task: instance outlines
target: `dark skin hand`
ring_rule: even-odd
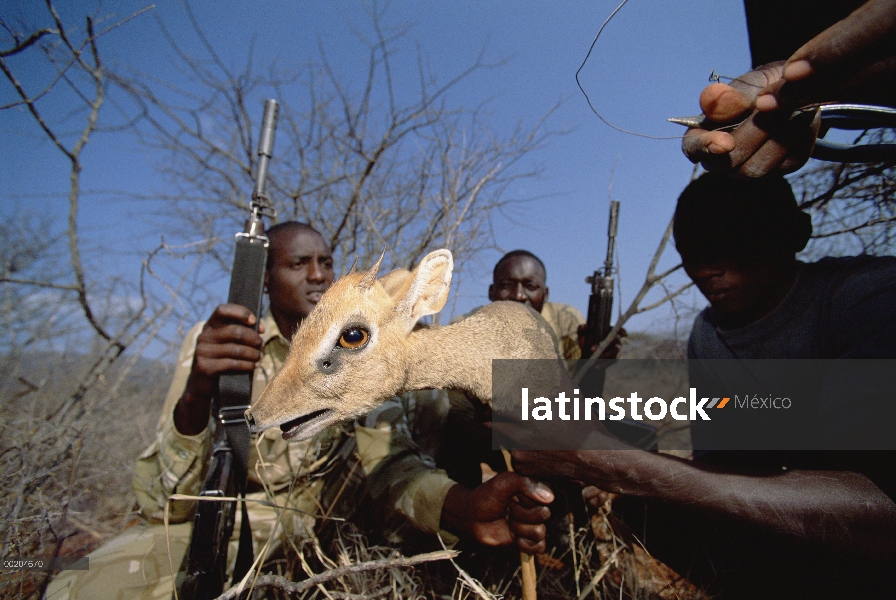
[[[731,131],[696,128],[688,130],[681,149],[692,162],[699,162],[708,170],[719,170],[742,176],[759,177],[769,174],[785,174],[797,170],[808,160],[820,124],[811,112],[790,119],[790,115],[799,107],[821,102],[856,102],[896,106],[896,97],[892,83],[896,65],[893,48],[896,43],[896,0],[871,0],[843,20],[817,35],[785,61],[762,66],[739,77],[728,84],[711,84],[700,95],[700,108],[709,121],[722,125],[744,121]]]
[[[627,331],[622,327],[617,335],[609,345],[604,349],[599,358],[614,360],[618,358],[622,347],[622,338],[627,337]],[[581,324],[578,329],[578,342],[581,349],[584,350],[584,340],[586,329],[586,324]],[[591,347],[591,355],[597,348],[597,344]]]
[[[226,372],[252,372],[257,362],[261,357],[262,338],[254,328],[257,319],[247,308],[234,304],[224,304],[217,307],[203,328],[198,338],[192,369],[185,390],[174,411],[174,424],[178,431],[186,436],[200,434],[207,426],[212,399],[216,395],[219,376]],[[259,324],[262,334],[264,328]]]
[[[777,534],[799,538],[829,549],[878,562],[888,560],[896,551],[896,504],[869,480],[858,473],[835,471],[789,471],[773,476],[751,476],[703,470],[687,461],[666,455],[637,450],[615,451],[515,451],[513,455],[515,471],[534,477],[560,476],[594,486],[606,492],[687,505],[706,511],[729,516]]]
[[[550,512],[546,505],[553,501],[554,495],[545,484],[506,471],[497,475],[473,490],[457,484],[450,488],[443,505],[441,522],[444,528],[475,539],[486,546],[500,546],[515,543],[521,551],[530,554],[543,553],[546,548],[545,536],[546,532],[545,522],[550,518]]]

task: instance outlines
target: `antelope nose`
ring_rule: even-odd
[[[249,429],[252,433],[256,433],[256,426],[254,417],[251,413],[251,409],[248,409],[245,413],[245,419],[247,423]]]

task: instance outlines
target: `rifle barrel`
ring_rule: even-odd
[[[278,104],[276,100],[272,99],[265,100],[263,120],[260,133],[257,153],[259,158],[258,171],[253,198],[263,197],[269,162],[273,154],[274,143],[278,112]]]
[[[611,275],[613,265],[613,261],[617,232],[620,202],[617,200],[611,200],[610,207],[610,212],[608,226],[608,236],[607,257],[604,266],[604,276],[607,277]]]

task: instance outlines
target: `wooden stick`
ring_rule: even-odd
[[[522,596],[522,600],[537,600],[537,593],[536,588],[537,576],[535,567],[534,556],[520,551]],[[502,447],[501,451],[505,461],[508,471],[513,472],[511,453]]]

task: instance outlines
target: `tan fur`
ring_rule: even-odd
[[[558,359],[554,337],[548,323],[530,307],[516,302],[498,302],[487,305],[465,320],[449,326],[413,329],[420,317],[440,311],[447,300],[453,263],[449,250],[438,250],[426,256],[412,273],[402,270],[394,271],[373,282],[372,277],[380,262],[367,272],[351,273],[336,281],[298,329],[283,367],[246,415],[254,432],[281,425],[323,410],[324,414],[289,429],[290,438],[304,438],[338,422],[361,416],[393,396],[411,390],[433,388],[459,388],[486,402],[491,401],[491,359]],[[358,350],[336,349],[338,336],[350,326],[360,326],[371,332],[367,344]]]

